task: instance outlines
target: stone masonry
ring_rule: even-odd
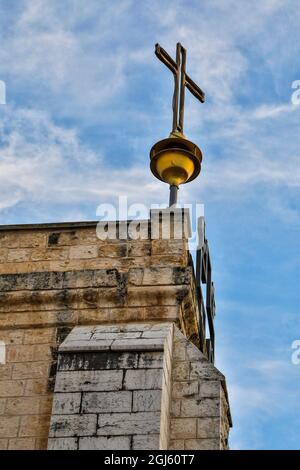
[[[139,232],[145,236],[135,240],[130,236],[129,222],[117,222],[117,231],[127,235],[116,239],[101,240],[96,235],[97,222],[0,227],[0,340],[6,344],[6,363],[0,365],[0,449],[93,448],[168,448],[172,449],[227,448],[228,429],[231,423],[225,381],[223,377],[199,350],[198,306],[195,291],[194,269],[188,249],[188,240],[186,232],[179,238],[162,239],[161,234],[163,224],[160,218],[155,224],[139,220]],[[145,438],[143,421],[147,419],[149,435]],[[115,428],[122,429],[122,434],[113,434]],[[153,225],[160,236],[153,236]],[[114,402],[112,414],[108,411]]]

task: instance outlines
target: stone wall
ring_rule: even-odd
[[[170,437],[169,448],[175,450],[209,450],[228,449],[228,441],[229,427],[232,425],[227,393],[225,378],[207,359],[179,330],[175,328],[172,367],[171,405],[170,426]]]
[[[154,449],[168,445],[168,414],[164,405],[163,419],[161,419],[161,410],[164,367],[164,344],[173,324],[147,324],[137,323],[127,325],[113,326],[76,327],[60,347],[50,432],[49,449],[77,449],[81,450],[94,449],[110,450],[117,449],[123,450]],[[165,431],[161,434],[161,421]]]
[[[137,323],[116,326],[76,327],[60,347],[50,432],[49,450],[86,450],[90,449],[109,450],[135,450],[139,449],[150,450],[215,450],[228,448],[227,442],[229,426],[231,423],[224,377],[191,342],[186,339],[173,323],[145,324]]]
[[[194,278],[187,237],[169,240],[153,238],[149,221],[139,221],[140,229],[145,239],[133,240],[128,234],[128,222],[117,223],[118,232],[127,233],[127,238],[103,241],[98,238],[96,232],[96,223],[70,223],[27,226],[0,226],[0,340],[6,343],[6,363],[0,366],[0,449],[45,449],[47,444],[57,364],[57,348],[76,325],[110,325],[118,323],[147,322],[157,323],[166,321],[176,324],[188,339],[197,346],[199,340],[198,315]],[[159,219],[155,226],[160,237],[162,223]],[[166,404],[170,398],[165,393],[164,398]],[[166,428],[164,440],[168,439],[168,429]]]

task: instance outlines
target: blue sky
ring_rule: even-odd
[[[0,0],[0,77],[7,85],[7,105],[0,105],[0,224],[96,219],[96,209],[99,204],[116,201],[119,195],[127,195],[130,202],[162,203],[168,199],[168,188],[154,179],[149,170],[149,151],[154,142],[167,136],[170,130],[172,85],[170,73],[154,56],[154,45],[157,41],[174,56],[176,42],[180,41],[188,49],[187,72],[206,92],[207,101],[203,106],[186,94],[186,134],[201,147],[204,157],[202,173],[198,179],[180,190],[181,203],[195,201],[205,204],[207,233],[212,256],[217,299],[217,366],[227,375],[234,425],[230,440],[231,447],[239,449],[300,449],[299,367],[291,363],[291,343],[300,337],[299,305],[300,167],[300,106],[291,104],[292,82],[300,79],[300,12],[297,0],[204,0],[200,1],[66,0]]]

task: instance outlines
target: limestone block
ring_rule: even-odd
[[[8,251],[7,260],[9,262],[22,262],[30,259],[31,251],[30,249],[24,249],[11,249]]]
[[[171,439],[186,439],[190,437],[192,438],[196,436],[197,423],[197,419],[190,417],[192,418],[175,418],[171,420],[170,427],[170,435]]]
[[[115,449],[122,450],[130,450],[130,437],[126,436],[118,436],[116,437],[88,437],[79,439],[79,450],[117,450]]]
[[[84,415],[53,415],[52,417],[49,435],[49,437],[68,437],[87,436],[94,435],[96,431],[97,415],[93,414]]]
[[[220,416],[220,400],[218,399],[205,398],[201,399],[196,398],[192,398],[188,397],[190,398],[186,398],[182,401],[181,408],[181,412],[182,416],[188,417],[188,416],[192,417],[196,416],[207,417],[216,417]]]
[[[78,438],[52,438],[48,439],[48,450],[77,450],[78,448]]]
[[[125,243],[107,243],[99,246],[98,253],[99,257],[108,258],[119,258],[126,257],[127,255],[127,244]]]
[[[122,386],[123,374],[123,370],[108,370],[94,371],[75,371],[71,373],[69,372],[58,372],[56,377],[55,390],[57,392],[95,391],[112,391],[121,390]]]
[[[38,379],[30,379],[26,380],[25,385],[25,390],[23,395],[26,396],[31,396],[38,395],[42,396],[47,394],[48,392],[48,377],[44,377],[46,378]]]
[[[184,450],[184,440],[182,439],[174,439],[170,442],[168,451],[169,450]]]
[[[220,421],[219,417],[217,418],[201,418],[203,417],[197,419],[197,437],[200,438],[216,438],[220,437]]]
[[[49,427],[50,416],[42,415],[30,415],[26,416],[22,416],[20,422],[19,434],[17,435],[20,437],[31,437],[46,438],[48,437]]]
[[[98,423],[97,435],[116,435],[155,434],[159,433],[160,423],[160,412],[140,412],[138,413],[114,413],[110,415],[108,414],[99,414]]]
[[[146,338],[128,339],[130,338],[124,339],[117,339],[111,343],[111,350],[122,351],[148,350],[153,351],[162,351],[164,344],[164,339],[160,337],[155,339],[155,341],[152,339]]]
[[[70,259],[85,259],[96,258],[98,255],[98,247],[94,245],[82,245],[80,246],[71,246],[70,249]]]
[[[158,368],[156,369],[162,368],[163,364],[163,354],[160,352],[154,351],[150,351],[152,352],[142,352],[139,354],[138,367],[142,369],[144,368],[147,369],[154,368]]]
[[[12,376],[13,379],[38,378],[48,376],[49,364],[46,362],[26,362],[22,363],[15,363],[13,367],[13,371]]]
[[[128,391],[121,391],[117,392],[84,392],[82,399],[82,413],[111,413],[130,412],[132,404],[132,393]]]
[[[139,391],[133,391],[133,406],[132,411],[137,412],[160,411],[161,407],[161,390],[143,390]]]
[[[46,360],[50,358],[51,354],[50,349],[48,344],[38,345],[8,345],[7,350],[7,361],[12,362],[20,362],[33,361]]]
[[[20,417],[14,417],[13,416],[9,417],[2,416],[0,420],[0,438],[5,438],[16,437],[18,434]]]
[[[186,439],[185,442],[185,449],[192,450],[220,450],[220,444],[219,439]]]
[[[9,450],[30,450],[34,449],[35,445],[35,439],[33,438],[18,438],[16,439],[9,439],[8,451]]]
[[[195,381],[174,382],[172,389],[172,398],[180,398],[189,397],[195,395],[197,395],[199,390],[199,385],[198,381],[193,380]]]
[[[191,370],[190,373],[190,378],[193,379],[197,379],[197,378],[205,380],[225,380],[224,376],[211,364],[207,361],[202,361],[198,360],[200,361],[194,362],[194,361],[190,363]]]
[[[63,414],[75,414],[80,412],[81,397],[81,393],[56,393],[53,402],[53,407],[52,412],[54,415]]]
[[[58,371],[84,370],[97,370],[120,369],[129,369],[137,367],[138,361],[138,353],[134,352],[130,353],[122,353],[117,351],[115,352],[87,353],[75,354],[70,353],[66,354],[60,354],[58,362]]]
[[[25,380],[2,380],[4,381],[0,381],[0,397],[12,397],[10,396],[16,397],[23,396],[25,385]]]
[[[174,362],[173,367],[172,374],[174,381],[177,381],[190,380],[190,363],[183,361],[179,362]],[[192,378],[197,378],[197,376],[195,377],[191,377]]]
[[[143,369],[138,370],[127,370],[125,374],[124,387],[127,390],[152,389],[160,389],[162,386],[162,371],[159,369],[149,369],[151,370]]]
[[[52,342],[54,338],[55,329],[53,328],[43,328],[39,329],[38,328],[30,330],[31,329],[29,329],[24,332],[24,339],[23,341],[25,345],[28,344],[48,344]]]
[[[0,450],[7,450],[8,446],[8,439],[1,439],[0,437]]]
[[[200,397],[203,398],[220,398],[221,390],[222,386],[220,382],[221,381],[208,380],[206,381],[201,381],[200,386]]]
[[[5,411],[7,415],[25,415],[38,414],[39,410],[40,401],[39,397],[21,397],[19,398],[8,398],[7,400],[6,407]]]
[[[0,415],[4,414],[6,403],[6,399],[2,398],[0,400]]]
[[[159,434],[154,434],[152,435],[135,435],[133,436],[132,445],[132,449],[135,450],[158,450],[159,448]]]

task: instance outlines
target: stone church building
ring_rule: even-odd
[[[199,247],[195,264],[188,249],[190,224],[188,212],[176,208],[173,213],[166,211],[151,212],[149,220],[138,221],[139,239],[130,235],[130,222],[115,223],[117,236],[103,240],[97,235],[105,223],[90,222],[0,226],[0,342],[5,350],[0,367],[0,449],[121,449],[159,449],[180,450],[227,449],[231,419],[225,377],[214,365],[214,300],[210,256],[201,220]],[[169,213],[170,236],[164,237],[164,213]],[[201,287],[205,283],[206,299]]]

